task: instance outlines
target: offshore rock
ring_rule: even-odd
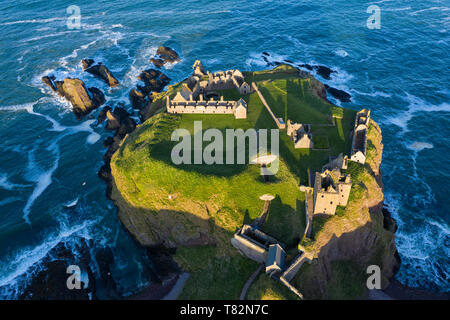
[[[134,109],[142,110],[149,101],[150,103],[150,100],[148,98],[148,96],[144,95],[142,92],[135,89],[132,89],[129,94],[129,97],[132,105]]]
[[[101,105],[105,101],[103,93],[99,89],[95,88],[90,88],[89,91],[93,94],[93,99],[89,94],[82,80],[74,78],[66,78],[62,84],[62,86],[57,86],[58,92],[62,92],[63,96],[71,102],[73,109],[73,111],[77,118],[81,118],[81,117],[86,115]]]
[[[180,60],[179,56],[172,48],[164,46],[160,46],[157,50],[157,52],[156,52],[164,62],[165,63],[170,62],[168,63],[172,63]]]
[[[325,84],[325,87],[328,93],[329,93],[335,98],[341,101],[342,102],[351,102],[351,95],[346,92],[342,90],[331,87]]]
[[[163,67],[165,62],[164,61],[164,60],[157,58],[151,58],[150,61],[152,63],[158,68],[162,68]]]
[[[82,61],[82,63],[83,67],[88,66],[84,71],[88,72],[104,81],[106,83],[111,87],[115,87],[119,85],[118,81],[108,69],[105,65],[99,63],[95,65],[91,66],[93,64],[93,60],[91,59],[87,59]]]

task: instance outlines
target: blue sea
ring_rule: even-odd
[[[396,277],[402,284],[437,291],[449,291],[450,157],[450,71],[450,0],[375,1],[345,0],[299,1],[239,1],[235,0],[217,1],[114,1],[33,1],[1,0],[0,6],[0,298],[17,298],[42,266],[42,261],[52,249],[61,244],[69,248],[83,239],[89,240],[91,253],[106,246],[112,248],[116,260],[111,272],[122,294],[130,294],[149,283],[148,260],[143,249],[138,247],[120,224],[115,206],[105,197],[106,185],[97,176],[105,151],[102,142],[110,133],[95,124],[99,109],[80,121],[76,120],[69,104],[52,93],[40,80],[43,75],[53,74],[58,78],[79,77],[89,86],[95,86],[104,91],[109,106],[123,105],[132,112],[128,97],[129,90],[137,85],[139,72],[152,67],[149,61],[160,45],[171,46],[181,55],[181,62],[166,65],[163,71],[175,82],[184,79],[191,71],[192,63],[199,58],[210,71],[238,68],[242,70],[259,70],[267,68],[261,52],[268,52],[272,60],[325,65],[336,71],[328,81],[317,75],[319,80],[352,94],[352,103],[341,103],[330,97],[335,104],[355,109],[371,108],[373,117],[382,127],[384,142],[382,172],[387,206],[398,223],[396,241],[402,264]],[[82,71],[79,61],[85,57],[104,62],[121,83],[119,87],[111,89],[103,82]],[[371,4],[380,7],[380,29],[369,29],[366,22],[371,14],[366,11]],[[80,7],[81,24],[79,29],[68,29],[69,5]]]

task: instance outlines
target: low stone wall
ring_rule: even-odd
[[[304,236],[305,238],[305,236],[309,238],[311,237],[312,229],[312,221],[314,213],[313,212],[313,196],[312,194],[313,192],[311,188],[307,188],[305,191],[305,214],[306,224]]]
[[[253,88],[257,93],[259,97],[264,105],[275,122],[278,128],[281,129],[285,129],[285,125],[284,123],[280,123],[279,119],[275,116],[270,107],[266,101],[262,94],[259,90],[256,84],[253,81],[252,86]]]
[[[288,281],[291,281],[293,277],[297,274],[298,271],[305,261],[311,262],[312,261],[308,258],[306,256],[304,253],[301,253],[283,274],[282,277]]]
[[[251,285],[262,270],[263,269],[263,265],[261,263],[252,275],[251,275],[244,285],[239,298],[241,300],[245,300],[246,294],[247,296],[247,292]]]
[[[293,286],[282,276],[281,278],[280,276],[280,281],[289,289],[301,299],[303,300],[303,295]]]

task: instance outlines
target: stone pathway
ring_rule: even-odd
[[[249,278],[245,284],[240,295],[239,299],[241,300],[245,300],[246,295],[249,288],[253,282],[262,270],[263,266],[261,263],[256,270]]]
[[[189,273],[184,273],[180,275],[176,283],[172,289],[162,300],[176,300],[181,293],[184,286],[190,275]]]

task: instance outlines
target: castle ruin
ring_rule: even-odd
[[[347,155],[344,156],[341,152],[337,157],[333,156],[330,156],[329,159],[329,163],[328,163],[322,167],[322,171],[324,171],[327,169],[332,170],[335,168],[344,169],[344,170],[348,168],[348,160],[349,160]]]
[[[251,88],[244,80],[243,74],[238,70],[219,71],[214,73],[206,72],[201,62],[197,59],[193,65],[193,73],[182,86],[181,90],[178,92],[172,100],[167,96],[166,103],[167,112],[171,113],[206,114],[233,114],[236,119],[245,119],[247,116],[247,103],[242,98],[237,101],[225,101],[222,95],[218,101],[211,98],[205,101],[204,96],[212,92],[229,89],[237,89],[240,95],[251,93]]]
[[[342,174],[339,168],[335,168],[331,170],[326,169],[323,173],[316,172],[315,177],[313,199],[313,214],[319,214],[334,215],[337,206],[346,206],[347,204],[351,188],[351,178],[349,174]]]
[[[299,123],[295,123],[290,120],[287,120],[287,134],[291,139],[294,143],[294,147],[297,148],[313,148],[313,143],[309,125],[304,125]]]
[[[243,225],[243,227],[236,232],[231,240],[232,245],[237,249],[243,254],[249,258],[259,263],[266,263],[268,256],[268,252],[271,245],[278,244],[278,241],[272,237],[271,237],[254,227],[249,225]]]
[[[367,139],[368,130],[370,119],[370,110],[363,109],[357,113],[354,126],[352,145],[350,160],[359,163],[364,164],[366,159]]]

